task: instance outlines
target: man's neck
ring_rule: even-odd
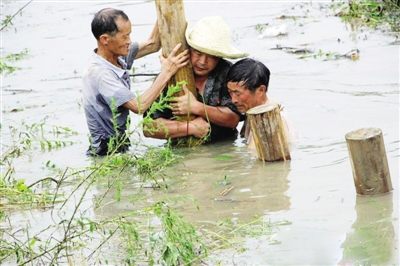
[[[263,96],[259,98],[257,104],[254,106],[262,105],[268,103],[268,98],[266,94],[263,94],[265,95],[261,95]]]
[[[199,92],[202,96],[203,94],[208,77],[208,75],[206,76],[200,76],[194,75],[195,83],[196,87],[199,91]]]
[[[121,68],[121,67],[118,61],[118,56],[115,55],[100,47],[97,50],[97,54],[112,64],[119,68]]]

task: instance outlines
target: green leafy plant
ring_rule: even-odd
[[[165,134],[168,135],[168,130],[163,123],[158,123],[151,118],[151,114],[157,111],[162,111],[165,109],[172,109],[170,102],[173,98],[178,92],[182,91],[182,86],[187,83],[184,81],[178,83],[175,85],[169,85],[166,93],[162,93],[159,98],[159,101],[154,103],[149,109],[146,116],[144,116],[142,123],[143,129],[147,131],[151,134],[158,131],[165,131]],[[176,139],[174,139],[174,146],[187,147],[195,147],[203,144],[207,141],[208,137],[209,139],[210,131],[209,134],[203,138],[199,139],[195,138],[192,136],[188,136]],[[182,121],[187,121],[188,125],[190,123],[189,119],[185,120],[180,117],[176,117],[177,120]]]
[[[16,67],[9,64],[6,62],[13,62],[28,58],[28,51],[29,50],[25,49],[23,51],[17,54],[12,54],[2,57],[4,56],[1,57],[0,64],[0,74],[6,74],[4,75],[10,74],[17,70],[18,70],[22,69],[20,67]]]
[[[12,54],[5,56],[1,56],[0,59],[0,74],[6,74],[4,75],[10,74],[17,70],[19,70],[22,68],[10,65],[5,62],[12,62],[17,61],[23,59],[27,57],[28,53],[27,49],[24,49],[23,51],[17,54]],[[22,15],[22,10],[29,4],[34,0],[31,0],[23,6],[17,12],[12,15],[5,15],[5,19],[1,22],[0,32],[7,28],[8,26],[13,25],[12,21],[18,14]]]
[[[214,183],[217,185],[219,185],[226,186],[230,184],[229,180],[228,182],[229,177],[227,175],[223,175],[225,176],[221,179],[223,180],[218,180]]]
[[[135,152],[118,153],[119,138],[111,139],[109,155],[102,157],[94,157],[90,166],[79,169],[68,168],[61,172],[53,160],[47,160],[43,169],[46,176],[31,184],[26,184],[27,178],[15,175],[13,159],[33,153],[38,150],[44,154],[74,143],[67,138],[78,133],[66,127],[37,123],[29,125],[22,121],[19,126],[10,126],[10,142],[3,146],[3,154],[1,162],[5,169],[0,181],[0,219],[6,220],[11,212],[39,208],[49,211],[50,218],[42,229],[33,231],[30,225],[18,229],[11,221],[7,227],[0,231],[0,262],[22,265],[52,265],[119,264],[136,265],[142,262],[150,264],[175,265],[195,265],[208,255],[209,248],[221,248],[212,242],[203,242],[210,239],[206,232],[199,229],[195,223],[188,222],[178,213],[179,204],[186,205],[187,197],[169,198],[149,204],[142,192],[144,188],[149,188],[160,194],[168,191],[168,176],[164,170],[179,162],[182,157],[182,149],[173,149],[171,139],[162,147],[148,147],[135,138],[129,138]],[[117,214],[109,213],[104,217],[90,215],[92,210],[99,210],[110,204],[118,204],[129,201],[135,210],[120,208]],[[169,108],[169,102],[173,94],[182,88],[174,85],[167,94],[159,103],[152,106],[149,112],[162,108]],[[126,136],[133,137],[144,124],[140,123],[133,128],[128,119]],[[117,120],[118,114],[113,107],[113,127],[118,130]],[[108,246],[117,245],[122,248],[115,254],[109,252]],[[233,243],[220,237],[217,242]],[[225,186],[228,182],[226,175],[221,182]],[[150,223],[156,219],[160,222],[156,225]],[[234,236],[241,232],[244,227],[237,230]],[[88,200],[91,207],[84,206]],[[220,159],[230,159],[228,155]],[[210,234],[223,236],[217,232]]]
[[[268,24],[269,23],[264,23],[266,24],[258,24],[255,26],[255,30],[256,30],[258,34],[261,34],[264,30]]]
[[[160,248],[161,252],[160,262],[163,262],[167,265],[190,265],[199,260],[201,256],[205,255],[207,251],[193,225],[184,221],[182,216],[178,214],[169,206],[168,202],[163,201],[155,203],[152,208],[154,212],[160,219],[162,223],[162,231],[152,235],[151,240],[153,243],[152,248],[157,248],[161,244]]]
[[[55,195],[47,190],[39,192],[34,191],[33,188],[35,185],[41,182],[45,182],[47,180],[40,180],[30,185],[26,184],[24,179],[10,179],[8,180],[1,176],[0,183],[0,207],[3,210],[31,209],[32,207],[37,208],[44,208],[54,203]]]
[[[73,143],[74,142],[63,139],[78,133],[66,127],[55,126],[44,123],[35,123],[28,126],[23,120],[21,124],[18,128],[14,126],[9,125],[11,139],[11,143],[7,144],[3,143],[2,150],[2,155],[0,161],[0,165],[4,167],[2,172],[1,177],[4,182],[20,178],[14,178],[15,171],[13,165],[13,160],[25,154],[30,154],[30,151],[39,149],[43,152],[64,147]],[[57,171],[56,166],[48,161],[46,167]],[[51,140],[50,137],[56,137]]]
[[[0,31],[2,31],[10,25],[12,25],[12,21],[18,14],[22,15],[22,10],[28,6],[33,0],[31,0],[28,2],[23,6],[16,12],[12,15],[6,15],[4,20],[1,23]]]
[[[340,16],[347,22],[352,24],[356,24],[360,26],[366,26],[372,28],[387,28],[392,31],[396,32],[400,32],[400,9],[399,2],[396,0],[374,1],[370,0],[364,1],[350,0],[347,5],[340,2],[340,4],[335,4],[342,10],[337,14]]]

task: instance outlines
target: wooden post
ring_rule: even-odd
[[[276,103],[271,104],[266,104],[255,107],[247,111],[247,118],[248,122],[251,127],[252,133],[257,151],[258,157],[260,160],[269,162],[276,161],[285,161],[291,159],[288,144],[287,137],[284,131],[282,120],[280,113],[280,106]]]
[[[357,193],[363,195],[375,195],[389,192],[393,189],[391,181],[382,133],[381,129],[375,128],[362,128],[357,130],[350,132],[345,135],[346,140],[351,163],[354,181]]]
[[[178,43],[183,44],[178,53],[189,48],[186,41],[185,34],[187,23],[185,16],[183,4],[183,0],[155,0],[157,12],[158,23],[161,39],[162,50],[165,57],[167,57]],[[169,83],[171,85],[175,85],[177,82],[186,81],[188,90],[192,92],[196,96],[197,94],[192,66],[190,64],[178,70]],[[184,95],[183,90],[178,95]],[[192,116],[190,120],[195,119]],[[185,116],[181,118],[187,118]]]

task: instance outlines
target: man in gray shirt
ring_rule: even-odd
[[[88,127],[91,135],[90,146],[87,152],[88,155],[104,155],[114,152],[124,152],[129,148],[130,142],[125,133],[127,126],[129,114],[129,110],[138,114],[143,114],[155,100],[172,76],[181,68],[188,64],[188,50],[177,53],[182,44],[178,44],[167,58],[159,56],[161,64],[161,71],[151,86],[138,98],[130,89],[130,82],[129,71],[132,66],[134,59],[139,58],[159,50],[161,45],[157,22],[148,41],[140,43],[131,41],[130,37],[131,29],[131,23],[128,17],[123,11],[110,8],[105,8],[96,13],[91,24],[92,32],[97,41],[97,47],[90,58],[83,75],[83,103]]]

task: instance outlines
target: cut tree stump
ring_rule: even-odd
[[[158,22],[161,39],[161,43],[163,54],[166,58],[170,54],[173,49],[178,43],[182,43],[179,53],[189,48],[189,47],[186,41],[185,34],[187,23],[185,16],[183,4],[183,0],[155,0],[156,5]],[[193,71],[191,64],[188,65],[178,70],[178,71],[170,81],[168,85],[176,85],[177,82],[186,81],[188,90],[192,92],[196,97],[197,95]],[[183,95],[184,91],[180,91],[177,96]],[[187,115],[181,117],[186,120]],[[194,120],[194,116],[191,116],[190,120]]]
[[[393,190],[392,184],[390,176],[382,132],[379,128],[362,128],[357,130],[350,132],[345,135],[353,174],[354,182],[357,194],[364,195],[374,195],[387,193]]]
[[[257,106],[247,111],[247,119],[252,131],[252,133],[257,151],[258,157],[260,160],[269,162],[278,161],[285,161],[291,159],[287,139],[284,130],[282,120],[280,113],[280,106],[276,103],[271,104],[266,104]]]

